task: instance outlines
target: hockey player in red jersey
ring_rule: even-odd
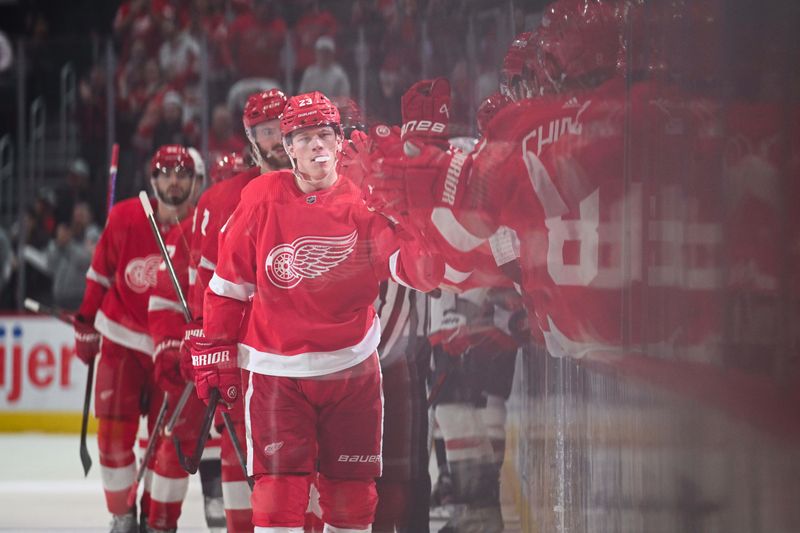
[[[619,292],[625,287],[637,290],[648,273],[641,233],[632,236],[635,244],[630,254],[623,254],[622,215],[641,216],[643,184],[647,151],[657,146],[663,157],[681,161],[681,131],[669,128],[682,118],[657,105],[666,90],[658,83],[637,83],[627,91],[623,80],[614,77],[620,39],[617,15],[614,6],[598,1],[561,0],[546,10],[545,22],[526,45],[525,91],[507,91],[507,95],[524,94],[527,98],[506,107],[491,121],[483,140],[467,158],[457,158],[427,145],[419,157],[383,162],[381,175],[367,181],[372,195],[384,209],[393,202],[400,213],[415,212],[413,219],[426,226],[446,216],[451,224],[437,226],[446,241],[480,244],[504,224],[519,234],[523,289],[531,316],[543,333],[552,356],[599,357],[660,339],[642,327],[643,314],[627,307]],[[630,328],[620,328],[619,317],[628,317]],[[627,153],[623,136],[634,140]],[[637,219],[633,229],[641,229],[641,219]],[[649,268],[651,275],[658,275],[658,268]]]
[[[216,267],[219,238],[222,228],[240,201],[241,191],[253,179],[263,173],[289,167],[289,162],[281,141],[279,119],[286,102],[286,96],[278,89],[253,94],[248,98],[243,114],[243,125],[251,146],[251,153],[257,165],[216,184],[204,193],[198,202],[192,234],[192,260],[190,286],[190,306],[195,322],[187,328],[187,332],[202,331],[203,315],[203,295]],[[226,430],[222,429],[222,457],[223,497],[228,528],[230,533],[252,531],[252,516],[249,487],[236,457],[232,442]],[[245,442],[243,401],[239,400],[230,413],[241,443]]]
[[[133,448],[140,416],[156,411],[160,405],[160,393],[154,388],[152,355],[155,347],[147,327],[147,312],[149,296],[156,283],[156,274],[161,256],[138,198],[119,202],[111,212],[94,254],[87,276],[87,288],[75,321],[76,353],[87,364],[100,352],[95,388],[95,413],[98,420],[98,443],[102,476],[107,506],[113,517],[112,532],[138,532],[136,512],[126,504],[127,494],[134,481],[136,470]],[[192,159],[183,147],[175,145],[161,146],[153,157],[151,183],[155,196],[157,219],[163,232],[184,218],[189,211],[194,182],[194,167]],[[142,511],[146,513],[147,501],[143,498]]]
[[[318,470],[319,501],[327,531],[369,531],[376,505],[375,478],[380,475],[382,410],[380,375],[376,351],[381,331],[373,306],[380,281],[388,278],[429,291],[439,283],[443,268],[440,260],[422,247],[414,232],[405,233],[381,216],[366,209],[361,191],[336,169],[343,142],[338,111],[323,94],[316,92],[290,98],[281,119],[281,134],[295,171],[281,171],[257,178],[243,190],[242,199],[224,229],[217,267],[205,295],[204,312],[205,340],[193,339],[192,358],[198,395],[205,400],[218,396],[225,403],[237,401],[243,388],[239,366],[249,372],[244,386],[248,469],[254,477],[253,520],[257,532],[301,532],[308,500],[310,474]]]
[[[170,417],[185,384],[187,376],[191,380],[191,373],[181,372],[181,357],[180,346],[185,324],[185,318],[166,266],[163,260],[158,269],[156,284],[151,293],[148,308],[149,330],[155,344],[154,361],[154,380],[159,390],[167,394],[170,404],[166,416]],[[154,474],[151,489],[151,498],[147,515],[147,532],[160,532],[175,531],[189,483],[187,472],[180,466],[172,439],[161,437],[159,441],[150,467]],[[188,287],[189,239],[192,219],[188,216],[174,226],[164,238],[165,244],[184,295]],[[204,404],[193,396],[187,402],[172,433],[180,440],[183,453],[190,453],[199,436],[198,432],[204,410]],[[225,528],[224,517],[221,523],[210,523],[210,527]]]

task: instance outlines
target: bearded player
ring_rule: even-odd
[[[203,316],[203,295],[213,275],[217,263],[219,238],[222,228],[240,201],[241,192],[249,182],[261,174],[289,167],[289,160],[281,141],[279,118],[286,103],[286,96],[278,89],[251,94],[246,103],[242,118],[245,131],[250,143],[252,157],[256,165],[214,185],[202,195],[198,203],[192,233],[192,264],[190,268],[190,306],[195,322],[187,328],[187,332],[202,332]],[[252,531],[250,489],[237,459],[231,439],[218,420],[222,435],[222,487],[226,518],[229,533]],[[230,412],[231,418],[237,430],[239,442],[245,443],[243,402],[239,401]]]
[[[138,531],[136,509],[128,506],[126,500],[136,474],[135,456],[133,450],[140,416],[158,411],[160,394],[154,386],[152,355],[155,347],[147,326],[147,312],[149,295],[156,283],[156,273],[162,257],[138,198],[118,202],[112,210],[93,256],[91,267],[87,273],[87,288],[75,321],[76,353],[87,364],[100,352],[95,388],[95,414],[98,419],[98,443],[103,484],[107,507],[113,518],[111,532],[130,533]],[[155,196],[154,209],[163,234],[188,215],[195,183],[194,164],[185,148],[177,145],[164,145],[156,152],[151,163],[151,186]],[[144,514],[149,500],[146,494],[141,503]]]

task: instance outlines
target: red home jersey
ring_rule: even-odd
[[[526,101],[506,107],[490,124],[485,137],[465,164],[459,186],[465,188],[433,211],[432,218],[450,217],[449,224],[436,224],[436,228],[450,228],[444,237],[455,248],[470,250],[503,225],[515,230],[520,240],[520,261],[525,295],[552,355],[577,357],[605,351],[642,350],[659,353],[694,342],[684,326],[695,318],[708,322],[704,335],[716,326],[709,316],[710,294],[720,283],[714,258],[719,256],[722,235],[714,213],[700,209],[707,185],[697,179],[697,123],[685,101],[657,84],[643,83],[626,90],[621,80],[613,80],[594,91]]]
[[[158,266],[156,284],[151,293],[148,306],[148,318],[149,330],[158,351],[158,347],[164,343],[169,343],[173,347],[179,347],[186,321],[184,316],[183,309],[175,290],[166,263],[162,260]],[[188,280],[188,272],[190,255],[189,242],[192,219],[191,214],[178,224],[174,225],[164,239],[166,248],[174,268],[181,289],[185,298],[189,287]]]
[[[189,297],[190,309],[194,318],[201,318],[203,310],[203,295],[216,267],[220,229],[221,229],[239,203],[242,189],[254,178],[261,174],[260,167],[254,167],[216,184],[203,193],[199,200],[195,211],[191,242],[192,253],[189,282],[190,286]]]
[[[120,345],[151,355],[155,346],[148,332],[148,321],[147,312],[150,293],[156,284],[157,270],[161,260],[161,255],[147,219],[138,198],[121,201],[112,210],[94,253],[91,266],[87,273],[87,287],[79,313],[93,322],[96,328],[103,336]],[[170,226],[164,226],[162,232],[167,231]],[[157,204],[152,201],[155,210]]]
[[[415,240],[401,237],[385,218],[366,209],[360,190],[342,175],[331,188],[306,194],[297,189],[292,171],[279,171],[263,175],[252,182],[242,191],[242,200],[223,229],[217,268],[206,292],[204,308],[204,330],[208,338],[239,340],[239,366],[255,372],[280,376],[303,377],[328,374],[358,364],[376,351],[380,338],[380,326],[373,306],[381,280],[388,279],[423,290],[432,290],[442,281],[443,265],[439,258],[430,254]],[[241,326],[245,310],[250,312],[247,322]]]

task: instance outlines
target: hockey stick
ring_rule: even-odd
[[[188,323],[192,321],[192,317],[188,308],[188,304],[179,283],[175,269],[155,220],[154,213],[148,197],[146,191],[140,191],[139,198],[142,206],[150,224],[152,231],[158,245],[172,283],[180,304],[185,321]],[[166,427],[165,434],[170,437],[181,413],[191,394],[194,384],[190,382],[185,385],[182,392]]]
[[[180,442],[177,437],[173,435],[172,439],[182,468],[189,473],[193,474],[197,472],[205,445],[209,437],[210,429],[213,422],[215,409],[220,398],[219,389],[213,388],[210,393],[208,404],[205,411],[200,436],[195,447],[193,456],[189,457],[185,456],[182,452]]]
[[[231,439],[237,458],[243,470],[249,486],[252,492],[254,486],[254,482],[248,474],[246,462],[246,458],[245,458],[232,421],[228,412],[222,411],[222,415],[223,421]]]
[[[173,265],[154,216],[154,212],[148,196],[144,190],[139,193],[139,198],[163,258],[174,289],[178,298],[185,320],[188,324],[192,319],[191,314],[188,308],[188,304],[182,290]]]
[[[112,147],[111,159],[109,171],[109,177],[107,191],[107,216],[114,204],[115,200],[115,195],[117,175],[118,165],[119,147],[118,143],[114,143]]]
[[[155,451],[155,446],[157,442],[165,420],[166,413],[168,409],[168,397],[165,392],[163,400],[154,425],[152,433],[149,437],[148,444],[134,482],[129,491],[126,500],[128,507],[130,508],[134,507],[139,485],[143,477],[150,459]]]
[[[25,298],[23,306],[24,305],[25,309],[37,314],[48,315],[53,317],[71,326],[74,324],[73,319],[71,315],[65,311],[60,309],[42,304],[36,300],[29,298]]]
[[[87,373],[87,377],[82,415],[79,454],[85,476],[87,476],[92,464],[92,460],[89,454],[86,441],[87,437],[89,409],[91,401],[91,396],[93,384],[95,360],[93,359],[88,363]],[[73,319],[71,315],[62,310],[42,304],[34,299],[26,298],[24,301],[24,307],[31,312],[51,316],[71,326],[73,325]]]
[[[139,198],[157,241],[175,291],[180,303],[186,323],[192,322],[192,316],[179,282],[173,265],[155,220],[151,204],[145,191],[140,191]],[[213,419],[216,406],[219,399],[219,392],[214,389],[203,419],[203,430],[195,448],[195,457],[187,458],[183,455],[179,441],[176,437],[172,436],[180,464],[188,473],[196,473]],[[195,384],[187,383],[183,391],[169,423],[167,436],[171,434],[182,410],[188,399]],[[231,439],[244,471],[247,477],[246,464],[240,459],[244,456],[235,434],[231,432]],[[228,414],[223,412],[223,419]],[[229,431],[233,429],[232,423]]]

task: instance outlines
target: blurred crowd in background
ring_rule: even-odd
[[[46,164],[57,169],[46,179],[29,182],[26,194],[6,187],[5,216],[0,229],[0,309],[14,309],[22,300],[16,276],[21,256],[27,264],[23,295],[73,309],[79,302],[85,273],[106,209],[110,142],[120,144],[119,179],[115,192],[117,199],[133,196],[145,186],[146,164],[155,149],[164,144],[180,144],[200,149],[209,165],[230,152],[246,152],[246,140],[239,121],[246,97],[256,90],[278,87],[290,94],[320,89],[330,97],[350,97],[361,106],[367,123],[400,124],[400,96],[420,77],[449,77],[454,91],[451,130],[455,136],[474,134],[474,113],[478,103],[497,89],[499,66],[512,36],[537,24],[544,2],[536,0],[514,2],[483,0],[358,0],[350,2],[327,0],[129,0],[99,3],[83,0],[75,3],[33,2],[3,12],[9,26],[0,28],[0,114],[4,126],[0,134],[19,134],[18,110],[22,102],[23,114],[36,95],[41,95],[48,111],[59,107],[58,71],[67,61],[77,70],[76,105],[61,118],[73,124],[75,150],[52,157],[51,145],[47,145]],[[24,55],[24,94],[20,100],[19,68],[20,54]],[[52,111],[48,116],[46,136],[55,130]],[[25,232],[24,250],[17,249],[22,228]]]

